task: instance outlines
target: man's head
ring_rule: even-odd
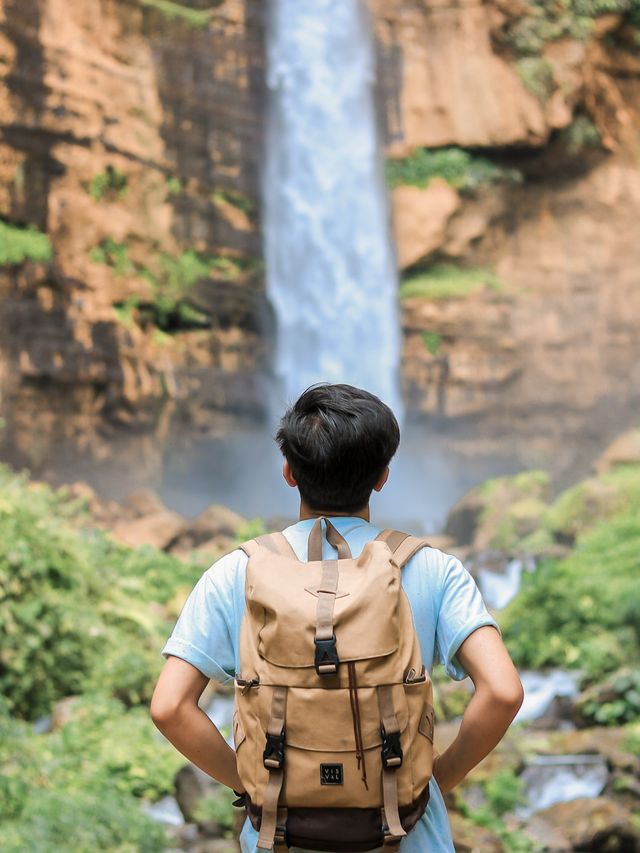
[[[282,417],[276,440],[288,464],[293,484],[297,485],[302,499],[308,508],[319,511],[346,514],[358,512],[367,506],[373,488],[381,488],[388,465],[398,447],[400,436],[398,423],[390,408],[373,394],[346,384],[318,384],[307,389]]]

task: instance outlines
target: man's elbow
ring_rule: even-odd
[[[492,685],[490,689],[491,693],[492,704],[500,709],[504,714],[512,719],[515,717],[522,705],[524,698],[524,690],[520,678],[516,675],[515,677],[499,684]]]
[[[182,707],[182,703],[176,701],[172,698],[164,696],[156,691],[153,695],[149,710],[151,718],[157,728],[163,732],[171,728],[180,718]]]

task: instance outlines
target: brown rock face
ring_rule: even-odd
[[[392,195],[393,217],[398,266],[403,269],[415,263],[441,247],[447,232],[447,226],[450,219],[460,206],[460,200],[457,192],[442,179],[433,179],[425,189],[412,186],[399,186],[394,189]]]
[[[634,851],[638,849],[640,834],[633,824],[631,813],[615,802],[604,797],[593,799],[579,799],[553,806],[539,813],[540,818],[563,833],[569,840],[571,850],[603,851],[607,850]]]
[[[261,275],[249,272],[260,253],[257,211],[257,164],[261,148],[262,37],[258,3],[228,0],[198,27],[143,3],[120,0],[0,0],[0,105],[0,217],[16,223],[32,223],[48,233],[53,247],[53,262],[0,268],[0,405],[8,423],[3,440],[20,457],[38,465],[58,441],[70,437],[79,447],[90,444],[95,453],[112,428],[124,426],[155,433],[166,428],[167,402],[188,399],[190,408],[255,411],[258,401],[248,380],[262,359],[257,326],[263,298]],[[202,321],[185,327],[178,316],[165,321],[165,334],[158,334],[143,318],[157,310],[159,287],[170,293],[196,251],[208,260],[195,289],[190,276],[188,299]],[[231,270],[218,260],[231,257]],[[207,382],[216,377],[213,394]]]
[[[385,112],[388,138],[394,153],[399,154],[419,145],[433,147],[456,144],[465,147],[485,147],[511,145],[515,143],[540,144],[546,140],[552,128],[566,126],[572,118],[562,99],[545,107],[526,89],[514,65],[496,53],[491,42],[492,31],[498,22],[499,14],[496,4],[473,0],[452,3],[447,0],[426,0],[418,3],[405,0],[369,0],[375,18],[385,99]]]

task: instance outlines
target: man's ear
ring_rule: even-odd
[[[285,459],[283,466],[283,476],[287,484],[292,487],[297,487],[297,483],[291,471],[288,461]]]
[[[377,483],[375,484],[374,489],[375,491],[379,492],[383,487],[387,481],[389,474],[389,467],[387,466],[384,471]]]

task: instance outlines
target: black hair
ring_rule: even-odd
[[[398,423],[391,409],[375,395],[350,385],[321,383],[309,387],[283,415],[276,436],[276,440],[291,469],[301,496],[309,508],[321,511],[333,511],[346,514],[361,510],[367,505],[374,487],[399,446],[400,434]]]

